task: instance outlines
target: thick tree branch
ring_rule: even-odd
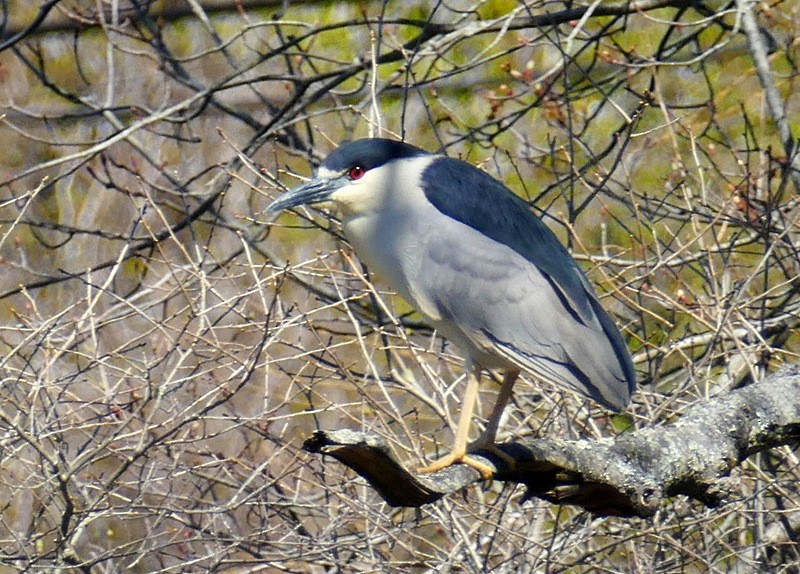
[[[499,445],[514,461],[514,465],[489,455],[479,458],[496,468],[496,480],[519,482],[527,486],[529,496],[536,496],[555,503],[577,505],[599,514],[651,517],[669,496],[684,495],[710,506],[722,504],[734,496],[738,488],[729,473],[751,454],[800,440],[800,366],[794,365],[768,377],[762,382],[695,405],[682,417],[672,424],[630,432],[613,439],[598,441],[545,438]],[[459,464],[430,475],[415,475],[399,465],[380,438],[355,431],[334,431],[318,431],[303,444],[307,451],[331,455],[367,479],[388,503],[395,506],[419,506],[436,500],[480,480],[477,470]]]

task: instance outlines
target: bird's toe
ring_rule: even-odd
[[[492,466],[486,464],[472,457],[465,453],[451,453],[426,466],[418,469],[418,473],[430,474],[448,467],[454,464],[464,464],[477,470],[480,474],[483,480],[492,480],[495,470]]]

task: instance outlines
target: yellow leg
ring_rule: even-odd
[[[432,473],[447,467],[455,463],[462,463],[471,466],[479,471],[485,480],[490,480],[494,472],[492,468],[467,456],[467,448],[471,421],[478,394],[481,370],[477,365],[467,364],[467,388],[464,397],[457,427],[455,434],[454,445],[450,453],[418,471],[422,473]]]
[[[507,370],[497,398],[494,406],[484,430],[476,441],[470,445],[469,452],[480,451],[489,452],[505,462],[509,469],[515,468],[515,459],[496,446],[496,436],[501,418],[505,408],[511,397],[514,384],[519,374],[519,370]]]
[[[471,445],[473,449],[489,449],[497,452],[494,446],[501,418],[505,408],[511,398],[513,386],[519,375],[519,370],[508,369],[506,373],[493,409],[490,415],[485,429],[477,440]]]

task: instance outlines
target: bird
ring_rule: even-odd
[[[428,474],[461,462],[475,468],[484,479],[492,479],[494,468],[469,455],[481,449],[503,455],[495,442],[501,418],[520,373],[572,389],[616,412],[628,406],[636,384],[635,372],[627,346],[617,326],[603,308],[584,272],[551,230],[520,197],[491,175],[463,160],[429,152],[405,142],[381,138],[364,138],[343,143],[324,159],[311,179],[279,197],[266,210],[273,220],[283,210],[318,204],[332,205],[339,214],[343,234],[367,269],[400,295],[464,354],[467,383],[450,453],[419,470]],[[495,404],[479,437],[470,444],[469,435],[483,370],[505,371]]]

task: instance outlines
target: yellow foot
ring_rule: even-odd
[[[474,468],[480,473],[483,480],[492,480],[494,473],[493,468],[473,458],[466,454],[462,454],[450,453],[427,466],[418,469],[418,472],[428,474],[438,471],[457,463],[465,464]]]

